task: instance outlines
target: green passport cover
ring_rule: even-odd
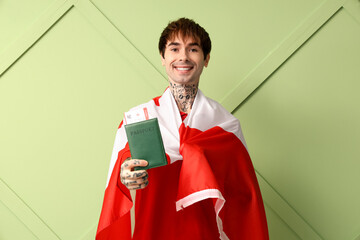
[[[166,165],[167,161],[164,148],[160,130],[157,118],[153,118],[155,119],[151,119],[139,122],[129,124],[125,125],[125,130],[127,135],[130,151],[133,159],[143,159],[149,162],[146,167],[136,167],[135,170],[149,169],[152,168]]]

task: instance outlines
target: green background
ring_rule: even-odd
[[[2,0],[0,6],[0,239],[88,240],[94,238],[102,202],[114,137],[124,111],[155,96],[161,95],[167,85],[165,74],[157,49],[158,36],[168,22],[183,16],[194,19],[210,33],[213,44],[209,66],[202,75],[200,87],[206,95],[220,102],[240,120],[264,199],[271,239],[288,240],[297,239],[360,240],[360,163],[359,158],[360,126],[359,94],[360,84],[360,2],[356,0],[318,0],[290,1],[279,0],[225,1],[193,1],[171,2],[163,0],[133,1],[103,0],[48,0],[22,1]]]

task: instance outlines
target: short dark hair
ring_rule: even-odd
[[[181,18],[177,20],[170,22],[167,26],[163,31],[160,37],[158,46],[160,54],[164,57],[165,48],[168,41],[173,39],[180,34],[184,38],[191,37],[195,40],[199,42],[201,48],[204,54],[204,60],[211,51],[211,41],[209,35],[206,30],[194,21],[190,19],[186,18]]]

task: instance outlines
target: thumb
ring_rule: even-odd
[[[133,164],[134,162],[134,167],[139,166],[140,166],[144,167],[148,165],[148,161],[141,159],[132,159],[134,160]]]
[[[148,165],[148,161],[144,160],[140,160],[140,166],[147,166]]]

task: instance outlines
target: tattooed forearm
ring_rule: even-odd
[[[187,85],[181,84],[170,83],[170,85],[169,87],[175,99],[177,104],[180,111],[188,113],[190,112],[191,108],[196,96],[198,88],[198,84]]]

